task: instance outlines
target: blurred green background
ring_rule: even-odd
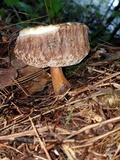
[[[1,20],[6,22],[6,24],[13,24],[17,25],[20,29],[29,26],[35,26],[40,25],[53,24],[65,22],[74,22],[85,23],[89,28],[89,32],[91,41],[91,45],[95,46],[97,44],[95,43],[108,42],[118,42],[120,39],[120,1],[118,0],[64,0],[12,0],[3,0],[0,4],[0,18]]]

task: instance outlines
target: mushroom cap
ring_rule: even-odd
[[[40,26],[33,28],[26,28],[20,31],[19,35],[16,41],[16,45],[14,51],[15,53],[17,58],[23,60],[23,62],[29,65],[34,66],[39,68],[52,67],[60,67],[74,65],[80,63],[82,60],[88,53],[90,49],[89,43],[88,32],[88,28],[86,25],[78,23],[65,23],[61,24],[44,26]]]

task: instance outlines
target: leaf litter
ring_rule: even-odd
[[[0,70],[0,159],[3,160],[49,160],[87,160],[91,159],[106,160],[116,160],[120,159],[120,47],[106,44],[100,44],[91,50],[89,55],[81,64],[77,65],[76,69],[69,74],[68,73],[68,78],[73,85],[72,89],[68,90],[65,94],[57,97],[54,94],[51,81],[51,77],[49,73],[49,68],[43,69],[27,66],[15,58],[15,57],[13,52],[16,34],[12,39],[9,35],[6,42],[4,37],[2,37],[0,44],[3,48],[0,49],[0,63],[1,61]],[[67,69],[66,67],[65,73],[67,73]],[[8,45],[12,42],[12,45]],[[11,57],[7,56],[11,54]]]

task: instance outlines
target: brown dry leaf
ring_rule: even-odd
[[[45,79],[42,74],[42,77],[39,78],[41,78],[40,81],[33,82],[31,86],[27,88],[27,90],[30,95],[34,94],[34,93],[42,90],[48,81],[46,77]]]
[[[14,59],[11,61],[11,65],[17,69],[18,69],[19,78],[23,78],[21,79],[26,80],[25,84],[24,82],[22,86],[25,91],[30,95],[34,94],[34,93],[39,91],[43,89],[46,84],[49,80],[49,77],[46,71],[42,69],[27,65],[21,60],[19,59]],[[29,75],[31,78],[32,75],[32,81],[30,77],[30,81],[29,79]],[[39,72],[39,75],[36,74]]]
[[[22,60],[18,59],[12,59],[11,64],[14,68],[19,69],[20,69],[26,66],[26,64],[24,64],[24,62]]]
[[[0,69],[0,89],[2,89],[6,87],[6,86],[10,86],[12,83],[14,78],[15,79],[17,76],[17,70],[16,69],[11,67],[12,68],[6,69]]]
[[[34,93],[39,91],[43,89],[46,84],[49,80],[49,78],[48,74],[45,70],[41,69],[31,66],[26,66],[26,67],[19,69],[19,70],[18,72],[20,77],[24,77],[28,75],[36,74],[34,73],[40,72],[40,75],[34,78],[34,75],[33,75],[33,79],[25,83],[24,82],[23,89],[25,89],[30,95],[34,94]]]
[[[2,40],[3,42],[7,42],[8,40],[9,39],[5,36],[2,36]]]

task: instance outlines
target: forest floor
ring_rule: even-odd
[[[0,41],[0,160],[77,160],[120,160],[120,47],[108,43],[98,44],[95,48],[91,48],[89,55],[79,64],[75,66],[69,67],[63,69],[67,78],[72,85],[72,88],[63,95],[56,97],[53,90],[49,68],[41,69],[25,65],[19,60],[15,58],[14,51],[15,41],[19,31],[13,26],[5,26],[4,21],[0,25],[1,30]]]

